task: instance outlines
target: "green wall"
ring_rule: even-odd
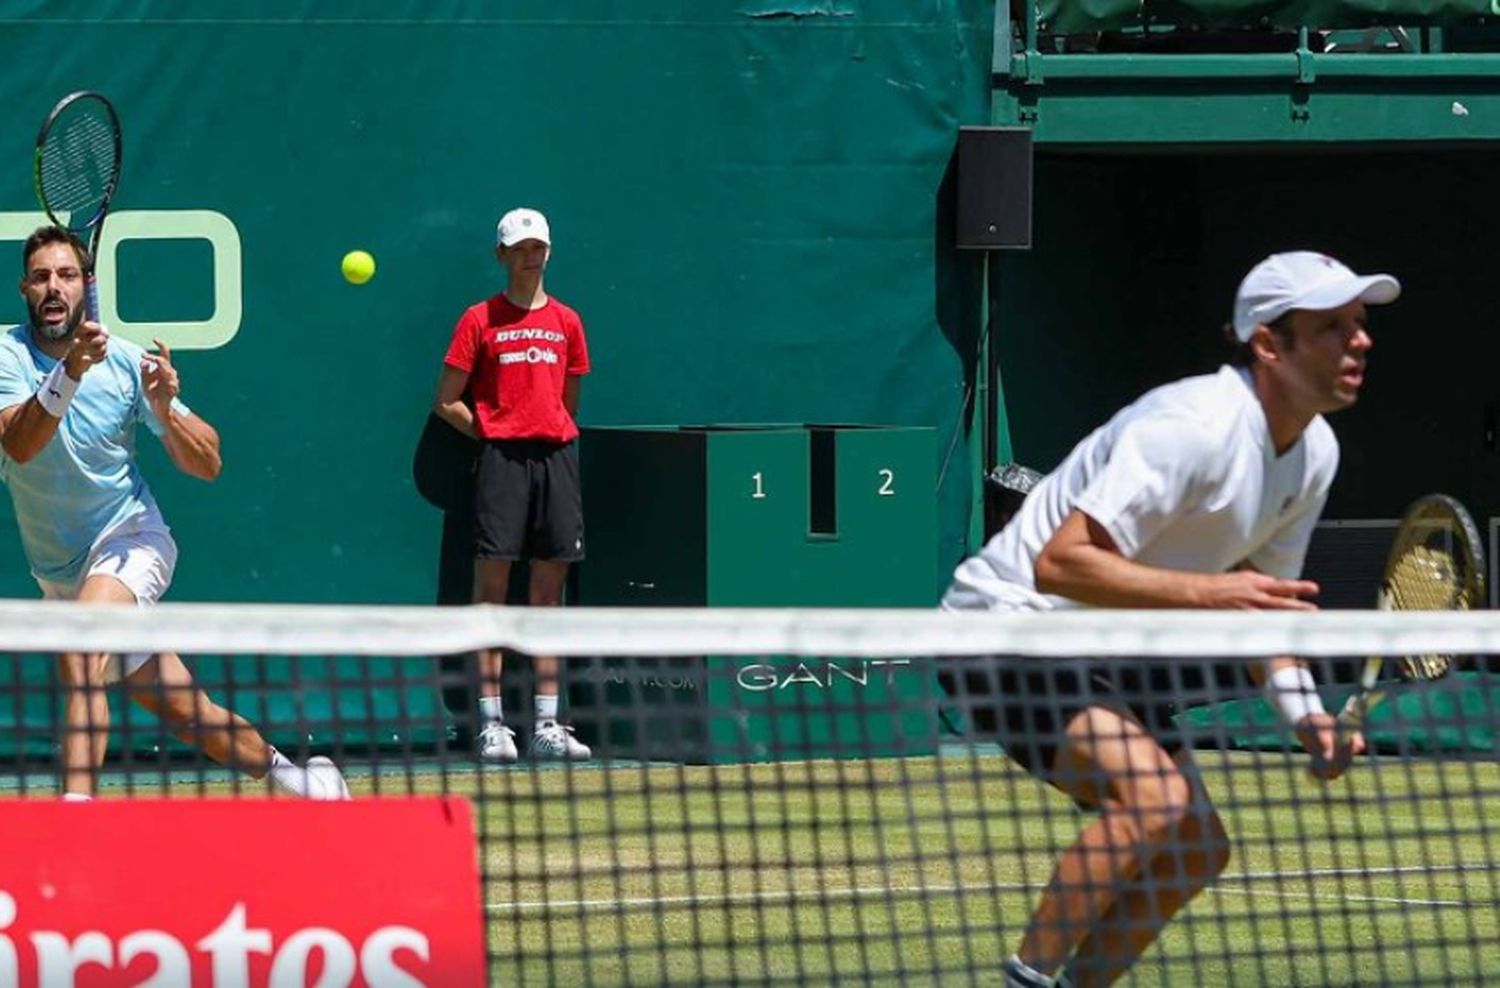
[[[126,131],[126,164],[117,209],[139,212],[119,232],[171,233],[164,210],[220,213],[238,235],[242,278],[242,316],[227,343],[224,318],[238,299],[217,297],[209,244],[189,238],[120,241],[113,272],[116,320],[144,339],[163,323],[220,320],[218,328],[172,327],[188,402],[223,433],[226,471],[211,487],[177,476],[155,442],[144,438],[146,471],[183,548],[173,600],[423,602],[434,595],[440,516],[416,495],[409,468],[453,323],[464,307],[503,284],[490,252],[497,215],[517,203],[545,209],[557,240],[548,286],[585,316],[595,371],[584,387],[582,421],[595,425],[674,422],[839,421],[935,427],[947,462],[939,495],[942,574],[964,550],[972,472],[961,417],[983,295],[976,261],[948,249],[941,193],[958,126],[988,120],[993,4],[987,0],[791,0],[576,2],[265,2],[231,8],[183,1],[85,5],[0,2],[0,46],[8,55],[0,102],[0,232],[24,229],[34,208],[29,166],[35,131],[50,103],[70,89],[99,88],[117,101]],[[12,524],[0,528],[0,596],[33,596]],[[361,289],[340,280],[339,258],[357,246],[375,254],[380,271]],[[15,321],[25,312],[15,297],[0,316]]]

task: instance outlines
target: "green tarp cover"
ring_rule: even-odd
[[[1421,752],[1425,753],[1496,752],[1497,709],[1500,705],[1500,684],[1494,677],[1479,673],[1462,673],[1430,685],[1399,687],[1372,713],[1365,736],[1373,753]],[[1180,722],[1207,731],[1223,731],[1231,748],[1282,748],[1287,740],[1266,700],[1258,697],[1194,708],[1181,715]],[[1339,710],[1352,690],[1348,685],[1321,690],[1327,709]]]
[[[432,748],[447,734],[448,716],[442,705],[431,658],[240,658],[195,658],[192,664],[198,684],[212,697],[253,722],[270,741],[290,753],[341,748],[408,750]],[[50,656],[0,655],[0,763],[20,757],[47,757],[56,749],[62,696]],[[111,690],[111,752],[145,754],[162,747],[175,754],[189,750],[169,738],[155,718],[126,701],[123,689]]]
[[[1148,24],[1227,28],[1282,27],[1341,28],[1462,22],[1473,23],[1482,18],[1500,16],[1500,0],[1300,0],[1288,3],[1250,3],[1233,0],[1193,0],[1186,2],[1160,0],[1038,0],[1038,14],[1047,31],[1070,34],[1120,29]]]

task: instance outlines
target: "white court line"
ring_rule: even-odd
[[[1294,879],[1298,877],[1370,877],[1417,873],[1435,874],[1440,873],[1486,871],[1497,871],[1495,866],[1477,867],[1471,864],[1456,864],[1333,868],[1319,868],[1290,871],[1254,871],[1221,876],[1219,882]]]
[[[1035,883],[1000,882],[987,884],[902,887],[833,888],[802,891],[794,890],[767,890],[747,892],[608,899],[584,899],[486,903],[486,911],[493,912],[564,911],[605,909],[626,911],[688,905],[693,906],[781,903],[815,900],[855,900],[878,897],[903,898],[927,895],[1034,890]],[[1254,871],[1222,876],[1210,890],[1230,894],[1337,899],[1411,905],[1463,906],[1472,904],[1461,900],[1433,900],[1337,893],[1289,892],[1275,889],[1223,888],[1223,883],[1271,881],[1292,881],[1324,877],[1370,877],[1417,873],[1465,872],[1475,870],[1468,866],[1455,864],[1427,866],[1398,866],[1363,868],[1326,868],[1295,871]]]
[[[1464,872],[1480,870],[1468,865],[1452,864],[1427,866],[1392,866],[1361,868],[1323,868],[1292,872],[1262,871],[1241,873],[1220,878],[1219,883],[1247,882],[1258,880],[1294,880],[1298,878],[1339,877],[1361,878],[1419,873],[1430,874]],[[1421,899],[1336,893],[1333,897],[1348,901],[1360,901],[1423,906],[1464,906],[1472,904],[1461,900]],[[1327,892],[1294,892],[1275,889],[1227,888],[1217,883],[1208,889],[1219,894],[1313,899],[1328,898]]]
[[[1324,893],[1302,892],[1291,892],[1273,889],[1225,888],[1210,886],[1208,891],[1218,894],[1252,896],[1267,896],[1283,898],[1318,899],[1336,898],[1346,901],[1359,901],[1404,905],[1460,907],[1472,904],[1463,901],[1447,900],[1413,899],[1394,897],[1341,894],[1330,896]]]
[[[523,902],[493,902],[485,904],[488,911],[506,911],[614,909],[645,909],[657,906],[772,903],[819,899],[824,900],[853,899],[889,896],[893,898],[904,898],[919,895],[998,891],[1022,891],[1033,887],[1026,883],[996,883],[987,885],[898,887],[835,888],[805,891],[789,890],[767,890],[751,892],[610,899],[531,901]]]

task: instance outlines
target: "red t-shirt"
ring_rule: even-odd
[[[478,434],[485,439],[539,439],[565,444],[578,436],[578,427],[562,403],[566,376],[588,374],[590,367],[582,322],[576,312],[552,297],[540,308],[528,311],[513,304],[501,293],[468,309],[457,322],[444,364],[469,373]]]

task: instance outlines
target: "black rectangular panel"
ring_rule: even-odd
[[[1030,128],[1012,127],[961,127],[959,135],[957,158],[957,200],[956,239],[958,249],[983,249],[1030,248],[1032,233],[1032,137]]]

